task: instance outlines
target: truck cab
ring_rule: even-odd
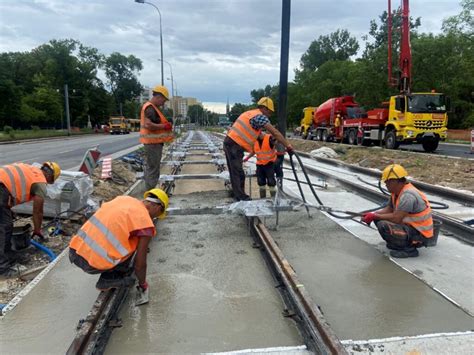
[[[303,139],[307,139],[308,137],[309,131],[312,125],[314,113],[317,108],[318,107],[305,107],[303,110],[303,118],[301,119],[300,126],[300,133]]]
[[[130,133],[131,125],[128,119],[123,116],[113,116],[109,118],[110,135],[111,134],[126,134]]]
[[[388,119],[385,125],[385,144],[388,149],[396,149],[400,143],[421,143],[425,151],[433,151],[437,149],[439,141],[444,141],[447,136],[447,113],[449,109],[449,99],[443,94],[430,92],[432,93],[413,93],[406,95],[391,96],[389,106]]]

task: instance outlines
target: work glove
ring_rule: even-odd
[[[145,304],[149,302],[149,287],[147,282],[146,281],[142,284],[138,284],[136,287],[137,292],[136,294],[136,298],[135,305],[138,306]]]
[[[251,157],[247,156],[243,159],[243,162],[247,162],[250,158]]]
[[[294,148],[290,145],[286,147],[286,150],[290,156],[294,155],[295,151],[294,153]]]
[[[173,128],[171,123],[167,122],[164,124],[164,130],[168,130],[166,131],[172,130],[172,128]]]
[[[34,237],[38,237],[39,239],[43,241],[46,240],[46,239],[43,234],[41,230],[36,230],[38,231],[33,231],[31,238],[34,239]]]
[[[367,224],[368,225],[370,225],[373,221],[377,219],[378,215],[376,213],[372,212],[366,212],[368,213],[364,213],[361,219],[361,221]]]

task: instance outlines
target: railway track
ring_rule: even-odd
[[[327,321],[308,291],[302,283],[277,243],[259,217],[246,217],[246,223],[257,247],[260,251],[276,283],[276,287],[284,303],[284,316],[293,319],[304,341],[307,350],[319,354],[342,354],[347,353],[345,348]],[[219,140],[199,132],[195,134],[191,133],[169,149],[164,161],[171,167],[170,174],[165,178],[164,189],[172,195],[177,180],[182,180],[187,178],[202,179],[210,178],[223,180],[224,184],[228,185],[223,169],[223,158],[218,149],[220,144]],[[120,310],[129,292],[129,287],[116,290],[100,293],[93,307],[85,319],[80,321],[78,327],[75,338],[69,347],[68,354],[103,354],[114,328],[122,326],[119,317]],[[305,168],[312,174],[323,177],[327,180],[333,180],[344,187],[377,203],[386,200],[386,196],[372,188],[365,187],[347,180],[338,178],[337,173],[333,174],[305,163]],[[443,221],[445,227],[456,237],[470,244],[473,243],[472,227],[461,226],[459,220],[443,214],[436,213],[436,218]],[[210,174],[192,175],[181,174],[182,167],[188,164],[214,164],[219,174]],[[460,196],[455,193],[449,195],[449,191],[443,191],[443,197],[455,199],[461,203],[471,203],[470,196]],[[212,208],[208,209],[203,208],[196,210],[188,209],[186,213],[206,214],[221,213]],[[203,160],[198,162],[186,162],[186,158],[196,154]],[[358,168],[344,167],[347,171]],[[306,154],[300,153],[304,157],[309,158]]]

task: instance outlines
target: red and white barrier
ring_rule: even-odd
[[[105,157],[104,157],[102,161],[102,166],[101,179],[108,179],[112,178],[112,158],[109,156]]]
[[[93,171],[97,166],[97,163],[99,159],[101,152],[97,149],[89,149],[86,153],[82,161],[79,171],[81,171],[89,175],[92,175]]]

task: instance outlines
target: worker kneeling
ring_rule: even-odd
[[[385,183],[388,190],[392,195],[387,206],[378,211],[365,213],[361,220],[369,225],[374,220],[380,234],[387,244],[387,248],[391,249],[390,256],[398,258],[417,257],[419,254],[417,248],[427,245],[430,238],[433,238],[433,222],[431,210],[429,202],[425,195],[406,180],[408,173],[403,167],[397,164],[393,164],[386,167],[383,172],[381,180]]]
[[[276,184],[275,173],[275,163],[277,159],[277,153],[275,147],[275,139],[270,134],[262,133],[259,134],[257,141],[254,143],[253,153],[246,157],[243,161],[248,161],[252,155],[256,155],[257,163],[256,161],[257,167],[256,171],[257,175],[257,181],[259,188],[260,198],[266,198],[266,185],[268,185],[271,197],[275,196],[276,191],[275,188]]]
[[[138,283],[137,289],[139,294],[136,305],[148,303],[148,285],[146,281],[147,257],[148,246],[152,237],[156,234],[153,218],[165,218],[169,200],[166,193],[160,189],[152,189],[144,193],[144,201],[128,196],[120,196],[102,205],[96,213],[85,223],[71,240],[69,256],[71,262],[89,274],[101,274],[96,286],[97,290],[104,291],[123,286],[130,286],[135,281],[131,275],[131,259],[135,253],[133,266]]]

